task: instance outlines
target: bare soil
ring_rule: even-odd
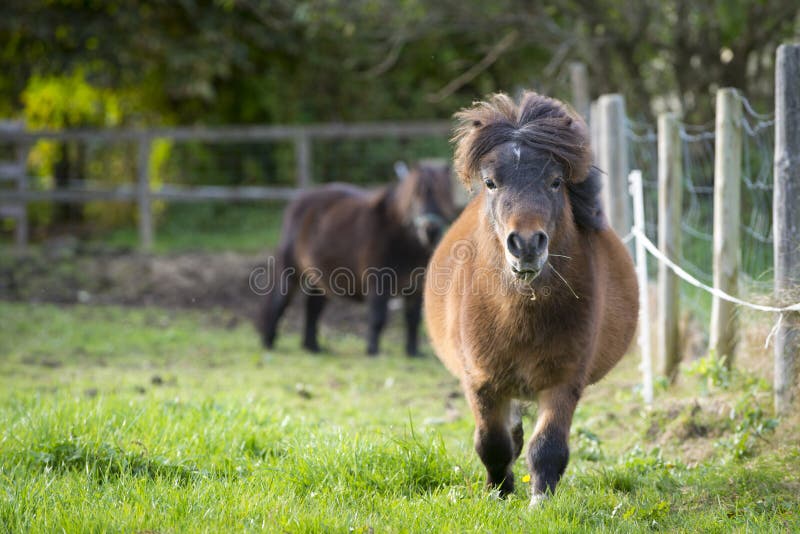
[[[221,253],[186,253],[167,255],[153,255],[94,247],[89,248],[75,241],[62,239],[46,243],[40,249],[23,253],[4,252],[0,258],[0,300],[67,304],[80,303],[203,309],[222,308],[233,312],[241,319],[256,320],[263,298],[250,288],[250,277],[255,270],[266,268],[269,254],[252,255],[229,252]],[[331,299],[322,318],[323,327],[330,327],[350,332],[363,333],[365,328],[366,307],[362,304],[342,299]],[[304,300],[298,293],[287,311],[282,328],[295,331],[301,328]]]

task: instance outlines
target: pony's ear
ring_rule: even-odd
[[[408,166],[403,160],[399,160],[394,163],[394,170],[397,177],[400,182],[409,176],[410,171]]]
[[[372,193],[368,200],[368,204],[372,210],[379,212],[383,212],[388,209],[390,202],[390,197],[394,192],[392,187],[382,187]]]

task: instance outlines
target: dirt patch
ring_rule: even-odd
[[[662,447],[679,449],[682,458],[689,464],[703,461],[713,455],[715,442],[731,432],[729,415],[731,408],[731,404],[719,399],[697,399],[669,401],[650,415],[650,424],[646,432],[646,439]]]
[[[266,269],[268,254],[252,255],[233,253],[189,253],[161,256],[95,248],[87,249],[76,243],[59,241],[43,246],[40,251],[0,256],[0,299],[12,301],[97,304],[205,309],[223,308],[235,312],[235,319],[227,318],[228,326],[235,326],[239,320],[255,320],[264,297],[250,288],[251,274],[257,269]],[[365,329],[366,308],[362,305],[342,299],[332,299],[322,318],[322,325],[362,334]],[[287,311],[284,328],[297,331],[302,323],[303,295],[297,295]]]
[[[248,282],[250,272],[260,263],[257,257],[229,253],[216,255],[196,253],[171,256],[155,256],[132,253],[119,254],[103,253],[94,255],[58,254],[46,250],[40,253],[21,255],[5,258],[0,265],[0,297],[6,299],[66,303],[85,303],[139,305],[162,305],[168,307],[210,307],[219,306],[228,308],[253,307],[257,302],[257,295],[250,291]]]

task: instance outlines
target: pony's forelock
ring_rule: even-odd
[[[500,93],[492,95],[485,102],[478,102],[454,115],[457,122],[453,139],[456,144],[455,163],[456,172],[467,187],[478,174],[481,160],[496,147],[507,142],[519,142],[533,148],[549,152],[563,165],[567,173],[566,180],[572,182],[582,181],[588,173],[592,158],[585,122],[566,105],[554,99],[531,92],[524,92],[518,105],[507,95]]]
[[[580,226],[598,228],[604,225],[604,219],[600,209],[599,192],[601,182],[599,172],[591,172],[592,154],[586,125],[583,119],[565,104],[557,100],[531,92],[524,92],[517,104],[504,93],[493,94],[486,101],[478,102],[454,114],[457,122],[452,140],[456,144],[454,162],[455,172],[468,189],[479,174],[482,161],[496,147],[509,142],[517,142],[548,153],[563,166],[576,221]]]

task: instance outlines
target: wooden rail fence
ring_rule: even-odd
[[[449,121],[408,121],[410,122],[336,123],[295,126],[251,126],[189,127],[140,129],[98,129],[26,132],[18,128],[0,128],[0,144],[12,144],[20,154],[27,152],[27,148],[38,140],[97,142],[132,142],[137,144],[137,184],[111,188],[35,190],[28,188],[24,165],[19,164],[0,166],[0,174],[16,181],[18,187],[0,190],[0,205],[15,206],[17,210],[24,210],[27,202],[42,201],[65,203],[82,203],[99,200],[116,201],[131,201],[137,203],[140,246],[143,251],[151,250],[154,242],[154,225],[151,205],[153,200],[176,202],[252,200],[284,200],[292,198],[298,190],[311,186],[315,182],[312,173],[312,142],[321,139],[349,140],[358,139],[430,137],[448,136],[452,126]],[[157,139],[167,139],[179,142],[241,143],[246,142],[293,142],[295,149],[295,187],[247,186],[185,186],[165,184],[157,189],[152,188],[148,167],[152,142]],[[27,233],[17,237],[17,244],[24,246],[27,241]]]
[[[800,301],[800,154],[800,44],[784,44],[777,50],[775,88],[775,129],[773,211],[774,295],[777,305],[788,306]],[[738,293],[741,246],[740,241],[743,103],[736,89],[724,88],[718,91],[715,136],[713,262],[713,290],[734,296]],[[624,193],[628,168],[624,116],[625,103],[622,95],[603,95],[589,105],[591,135],[599,166],[605,171],[604,204],[610,224],[622,236],[631,230],[630,210]],[[680,263],[682,157],[677,118],[669,113],[659,117],[658,134],[658,248],[660,253],[673,262]],[[771,337],[774,344],[774,400],[776,412],[783,415],[790,413],[799,400],[800,374],[800,311],[785,311],[780,313]],[[674,377],[681,359],[679,339],[679,295],[676,276],[659,261],[657,337],[658,372],[670,378]],[[735,304],[713,295],[709,348],[727,359],[729,367],[734,360],[739,325]],[[585,109],[585,74],[580,68],[571,67],[575,105]]]

